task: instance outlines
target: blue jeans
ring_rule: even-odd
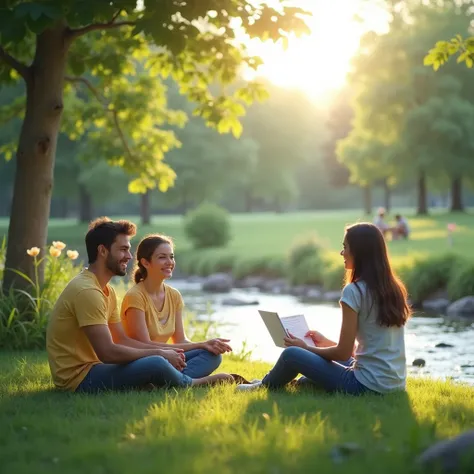
[[[285,385],[294,379],[300,372],[303,376],[298,381],[298,385],[303,385],[310,384],[329,392],[334,392],[339,391],[354,395],[359,395],[363,393],[371,391],[357,380],[355,376],[354,371],[350,366],[352,359],[344,363],[329,361],[305,349],[297,347],[289,347],[283,351],[274,367],[262,380],[262,384],[271,388],[279,388]]]
[[[101,363],[93,366],[84,379],[77,388],[75,392],[84,392],[88,393],[106,390],[118,391],[123,390],[140,388],[149,384],[152,384],[157,387],[185,387],[191,385],[192,381],[191,377],[177,370],[164,358],[160,356],[149,356],[124,364],[105,364]]]
[[[184,374],[194,379],[204,377],[209,375],[218,368],[222,361],[222,355],[215,355],[204,349],[194,349],[184,353],[185,355],[187,365],[183,371]]]

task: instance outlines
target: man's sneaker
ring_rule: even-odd
[[[258,382],[247,384],[241,384],[237,385],[236,390],[239,391],[253,391],[258,389],[263,386],[261,381],[256,381]]]

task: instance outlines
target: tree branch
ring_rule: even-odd
[[[124,26],[135,26],[137,22],[131,21],[126,21],[116,22],[116,20],[119,16],[122,10],[118,10],[113,16],[109,22],[103,23],[93,23],[80,28],[74,29],[69,29],[68,34],[70,38],[74,39],[87,33],[92,31],[112,29],[113,28],[118,28]]]
[[[16,71],[26,80],[29,71],[29,67],[19,61],[12,56],[0,45],[0,58],[13,69]]]
[[[87,78],[79,76],[65,76],[65,80],[69,82],[76,83],[83,83],[103,106],[105,112],[112,114],[113,119],[116,129],[125,151],[131,161],[135,159],[131,151],[124,133],[122,129],[118,118],[118,114],[116,110],[110,108],[106,98],[102,96],[97,89]]]

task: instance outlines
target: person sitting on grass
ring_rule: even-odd
[[[315,330],[306,334],[311,337],[317,347],[309,347],[305,341],[291,335],[285,338],[285,348],[272,370],[260,381],[250,384],[239,384],[238,390],[252,390],[262,386],[278,388],[292,382],[298,385],[309,384],[329,392],[343,392],[354,395],[359,395],[367,392],[386,393],[405,389],[406,379],[406,365],[404,327],[411,313],[405,287],[391,269],[384,238],[379,229],[371,223],[360,223],[347,227],[341,253],[344,260],[347,283],[342,292],[340,303],[342,310],[342,326],[338,343],[329,340]],[[299,380],[293,381],[299,373],[303,375]]]
[[[124,276],[132,256],[130,252],[130,238],[136,234],[136,226],[128,221],[112,221],[107,218],[101,218],[91,223],[85,239],[89,263],[89,267],[70,281],[57,300],[48,323],[46,343],[49,363],[54,384],[61,390],[80,392],[95,392],[103,390],[119,390],[169,386],[180,387],[209,384],[234,380],[229,374],[220,374],[199,378],[192,378],[183,373],[186,365],[183,349],[158,347],[154,344],[141,342],[127,337],[120,319],[115,291],[108,281],[114,276]]]
[[[381,207],[380,207],[377,212],[377,216],[374,220],[374,224],[382,233],[384,237],[389,233],[392,229],[389,224],[385,221],[385,217],[386,213],[385,208]]]
[[[217,338],[202,342],[193,342],[187,339],[183,323],[183,300],[179,291],[164,282],[171,277],[175,266],[174,246],[171,238],[160,234],[154,234],[146,237],[138,244],[136,255],[136,268],[134,272],[135,285],[127,292],[123,300],[121,310],[121,318],[127,335],[135,340],[145,343],[154,343],[158,347],[184,350],[184,357],[187,365],[182,372],[192,378],[206,377],[218,368],[222,360],[222,354],[232,351],[228,339]]]
[[[392,236],[393,240],[398,240],[402,238],[407,239],[408,239],[410,231],[408,223],[406,219],[399,214],[398,213],[395,217],[396,223],[392,230]]]

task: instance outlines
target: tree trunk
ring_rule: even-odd
[[[79,185],[79,223],[86,223],[90,222],[93,218],[93,211],[92,198],[90,194],[84,185]]]
[[[391,190],[389,185],[388,184],[388,180],[386,179],[383,184],[384,192],[384,206],[388,214],[389,211],[390,213],[391,207]]]
[[[150,224],[151,219],[150,204],[150,191],[148,191],[140,196],[140,211],[142,223],[142,225],[146,225]]]
[[[418,202],[417,215],[425,215],[428,213],[426,189],[426,177],[424,172],[420,172],[420,173],[417,185],[418,187]]]
[[[35,56],[26,76],[26,109],[16,156],[16,169],[8,235],[8,241],[5,268],[20,270],[30,277],[34,277],[33,260],[25,251],[34,246],[42,248],[46,246],[47,231],[53,182],[53,173],[58,134],[63,107],[63,97],[64,79],[69,41],[65,36],[66,28],[65,23],[61,22],[37,36]],[[3,287],[6,291],[12,286],[28,286],[27,282],[12,271],[5,271]],[[43,268],[39,268],[39,279],[43,280]]]
[[[462,177],[457,177],[452,179],[451,186],[451,211],[464,211],[464,207],[462,197]]]
[[[371,215],[372,211],[372,190],[370,185],[368,185],[363,187],[363,191],[364,195],[363,200],[364,198],[364,208],[365,214],[370,215]]]

